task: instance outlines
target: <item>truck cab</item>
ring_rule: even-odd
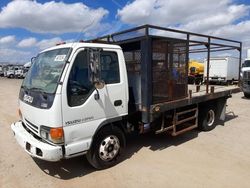
[[[241,88],[243,92],[245,97],[248,98],[250,98],[250,60],[245,60],[243,64],[242,63],[241,74]]]
[[[76,156],[85,154],[90,148],[93,138],[100,129],[105,125],[114,123],[118,120],[121,120],[128,112],[128,87],[125,63],[122,51],[120,47],[115,45],[83,43],[74,43],[72,44],[65,44],[48,49],[38,54],[33,63],[22,84],[19,96],[19,113],[22,120],[12,125],[15,136],[19,143],[30,155],[49,161],[57,161],[63,158],[70,158]],[[114,158],[118,153],[123,144],[123,135],[119,129],[118,133],[108,134],[102,140],[105,144],[101,147],[102,159],[107,162]],[[106,133],[111,130],[105,130]]]
[[[189,65],[188,69],[189,67],[188,78],[188,83],[191,84],[197,84],[197,85],[202,83],[204,74],[204,63],[200,63],[200,62],[193,60],[191,60],[189,61]]]

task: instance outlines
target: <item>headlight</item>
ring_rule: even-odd
[[[60,144],[64,142],[64,134],[63,129],[62,127],[54,128],[43,126],[41,126],[40,131],[40,133],[41,137],[56,144]]]

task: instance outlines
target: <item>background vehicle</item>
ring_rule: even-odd
[[[7,65],[6,70],[5,74],[4,72],[5,75],[4,76],[8,78],[14,78],[15,74],[15,69],[14,65]]]
[[[209,68],[210,74],[209,81],[215,83],[233,83],[234,81],[238,81],[239,72],[238,61],[239,63],[239,58],[231,57],[213,57],[211,58],[210,59],[210,64]],[[205,58],[204,62],[205,70],[205,76],[207,72],[207,61]]]
[[[175,30],[149,25],[139,27],[99,38],[86,42],[64,44],[56,46],[39,53],[24,80],[20,90],[19,101],[19,113],[21,121],[12,124],[11,127],[18,143],[32,156],[49,161],[56,161],[86,154],[88,160],[93,167],[101,169],[115,165],[120,160],[126,146],[126,135],[130,133],[141,134],[152,131],[158,134],[163,132],[176,136],[196,128],[205,131],[209,131],[215,128],[217,121],[225,119],[226,102],[232,93],[239,91],[239,86],[209,87],[209,83],[197,92],[196,86],[187,84],[189,53],[194,45],[204,49],[204,40],[198,41],[189,40],[190,36],[198,36],[207,39],[216,39],[217,43],[206,43],[208,55],[210,55],[210,46],[215,46],[217,51],[227,47],[227,42],[233,43],[236,50],[241,51],[241,42],[204,35]],[[154,35],[155,31],[168,31],[185,34],[187,40]]]
[[[31,66],[31,62],[28,62],[24,64],[23,67],[24,67],[23,70],[23,77],[24,79],[26,75]]]
[[[201,84],[203,80],[204,72],[204,63],[199,62],[195,60],[191,60],[190,59],[189,64],[188,68],[189,66],[188,79],[188,83],[191,84]]]
[[[4,74],[3,65],[0,65],[0,76],[3,76]]]
[[[3,66],[3,76],[6,77],[8,68],[8,65],[4,65],[6,66]]]
[[[17,78],[24,78],[24,69],[23,65],[19,65],[21,66],[15,66],[14,71],[14,77]]]
[[[242,66],[241,71],[241,88],[243,92],[245,97],[250,98],[250,49],[248,49],[247,53],[247,57]]]
[[[26,66],[21,65],[17,65],[11,64],[9,65],[7,65],[3,67],[3,76],[7,77],[8,78],[24,78],[30,66],[30,65],[27,64]]]

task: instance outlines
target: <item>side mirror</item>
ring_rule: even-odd
[[[105,85],[104,81],[101,80],[101,75],[100,52],[103,50],[99,48],[89,48],[88,50],[89,74],[89,79],[92,84],[94,84],[95,88],[98,89],[102,89]]]
[[[37,57],[32,57],[31,60],[31,64],[33,64],[35,62],[36,58]]]

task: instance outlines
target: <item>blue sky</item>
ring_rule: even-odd
[[[157,25],[201,33],[241,40],[244,48],[243,57],[245,56],[247,48],[250,48],[250,0],[190,0],[186,1],[182,0],[97,0],[70,1],[68,0],[56,1],[42,1],[18,0],[12,1],[0,0],[0,62],[18,62],[23,63],[29,61],[30,58],[45,48],[52,46],[61,41],[72,41],[91,38],[101,35],[114,32],[131,27],[148,23]]]

